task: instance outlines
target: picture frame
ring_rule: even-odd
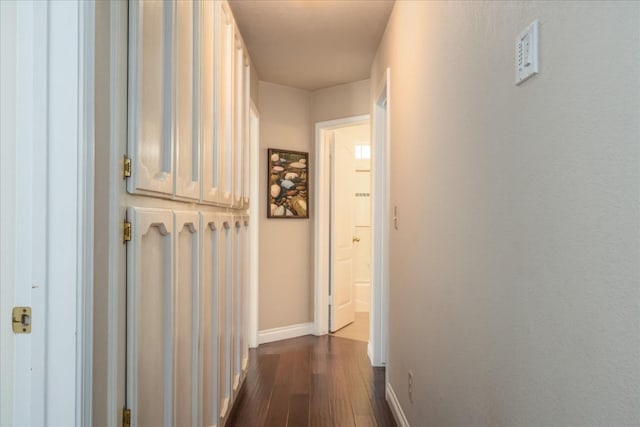
[[[269,148],[267,158],[268,163],[267,174],[267,218],[292,219],[309,219],[309,182],[310,174],[309,170],[308,153],[290,150]]]

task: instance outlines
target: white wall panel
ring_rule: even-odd
[[[199,216],[197,212],[175,212],[175,233],[176,237],[175,246],[174,333],[174,401],[175,408],[174,425],[183,426],[196,426],[198,417],[198,349],[199,329],[198,306],[199,270]]]
[[[172,426],[172,329],[173,249],[172,238],[174,230],[173,214],[170,210],[131,208],[127,212],[133,226],[133,235],[127,253],[128,270],[127,275],[128,286],[127,329],[127,405],[132,411],[132,426]]]
[[[130,2],[129,61],[129,121],[128,154],[133,160],[133,174],[126,187],[130,193],[153,193],[163,197],[170,197],[173,193],[173,155],[171,129],[171,106],[172,102],[171,75],[173,36],[173,20],[174,8],[173,3],[156,0]]]
[[[199,89],[198,80],[200,55],[198,55],[199,37],[199,2],[179,1],[175,3],[176,22],[174,66],[175,108],[175,137],[176,183],[175,192],[176,196],[192,199],[200,199],[200,154],[198,109]]]

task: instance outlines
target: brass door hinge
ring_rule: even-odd
[[[27,334],[31,333],[31,325],[32,321],[31,314],[31,307],[14,307],[12,311],[12,324],[13,332],[17,334]]]
[[[131,159],[127,156],[125,154],[123,161],[123,178],[126,178],[131,177],[132,171],[132,164]]]
[[[130,427],[131,425],[131,410],[126,408],[124,409],[123,410],[123,418],[122,423],[123,427]]]
[[[132,226],[131,222],[126,221],[124,222],[123,231],[123,243],[125,243],[131,240],[132,238]]]

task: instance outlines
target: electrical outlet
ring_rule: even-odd
[[[398,207],[396,206],[394,206],[393,221],[395,231],[396,230],[398,230],[399,223],[398,216]]]
[[[414,382],[413,373],[410,369],[408,372],[408,394],[410,403],[413,404],[413,392]]]

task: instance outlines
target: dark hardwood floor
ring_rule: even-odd
[[[328,335],[323,337],[308,336],[261,345],[250,353],[250,365],[245,383],[240,392],[227,426],[249,427],[348,426],[396,426],[385,398],[384,368],[371,368],[366,352],[367,343]]]

